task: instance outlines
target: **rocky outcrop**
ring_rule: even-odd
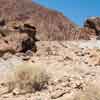
[[[91,29],[95,31],[95,33],[97,36],[100,35],[100,17],[92,17],[88,18],[85,22],[84,27],[88,27],[86,28]]]
[[[7,28],[1,27],[2,30],[0,30],[0,36],[1,34],[0,39],[0,55],[1,57],[4,53],[9,52],[13,54],[15,53],[22,52],[24,53],[28,51],[29,50],[34,50],[32,51],[36,52],[36,45],[35,43],[37,40],[35,36],[36,36],[36,28],[33,26],[26,23],[25,24],[17,26],[14,26],[9,28],[9,27]]]

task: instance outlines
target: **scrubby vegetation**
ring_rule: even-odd
[[[6,83],[8,84],[8,88],[9,92],[12,92],[12,90],[14,94],[21,93],[33,92],[34,90],[34,92],[38,90],[40,90],[48,83],[48,79],[49,79],[48,75],[46,71],[42,66],[38,66],[34,64],[30,63],[24,63],[14,66],[14,67],[12,71],[8,76],[8,80],[10,80]]]

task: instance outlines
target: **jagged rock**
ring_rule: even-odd
[[[95,30],[95,32],[97,36],[100,35],[100,17],[92,17],[88,18],[85,22],[84,27],[88,27],[87,28]]]
[[[23,26],[19,26],[18,28],[13,31],[12,32],[9,28],[8,30],[8,34],[6,30],[6,33],[5,30],[1,33],[0,34],[1,34],[0,45],[0,56],[1,56],[5,53],[9,52],[13,54],[18,52],[22,52],[24,53],[29,50],[33,50],[35,53],[37,49],[36,50],[36,45],[35,43],[37,40],[35,36],[36,36],[36,28],[28,24],[23,24]],[[5,35],[2,35],[3,32]]]
[[[66,91],[62,90],[57,90],[57,91],[51,94],[51,99],[56,99],[62,97],[65,93],[66,95]]]

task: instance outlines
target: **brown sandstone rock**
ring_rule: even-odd
[[[22,52],[24,53],[29,50],[34,50],[32,51],[36,52],[36,45],[35,43],[37,40],[35,36],[36,36],[36,28],[28,24],[22,24],[24,25],[20,26],[13,30],[11,28],[2,30],[2,34],[0,31],[1,36],[0,41],[0,55],[1,57],[4,53],[9,52],[15,54],[13,53]],[[8,31],[5,31],[6,30]]]
[[[100,35],[100,17],[91,17],[87,19],[84,25],[84,27],[86,27],[90,29],[93,29],[96,33],[97,36]]]

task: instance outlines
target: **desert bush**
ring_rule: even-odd
[[[74,100],[100,100],[100,90],[99,85],[95,84],[89,84],[84,91],[82,91],[78,93],[76,94],[78,95],[76,95]]]
[[[7,76],[9,81],[7,83],[8,88],[9,92],[14,91],[16,92],[16,89],[20,91],[18,91],[19,93],[23,91],[23,93],[37,91],[37,90],[41,90],[48,82],[49,77],[45,69],[41,66],[36,65],[31,63],[21,63],[23,64],[19,64],[15,66],[14,67],[10,74]]]

